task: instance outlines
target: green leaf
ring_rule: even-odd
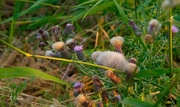
[[[122,102],[126,105],[130,106],[131,107],[151,107],[155,104],[149,102],[145,102],[138,99],[132,98],[124,98],[124,100]]]
[[[169,68],[164,68],[160,69],[156,69],[152,70],[154,69],[146,70],[142,70],[135,76],[139,78],[142,77],[157,77],[166,73],[169,73]],[[176,72],[179,71],[180,73],[180,68],[176,68],[172,69],[174,71],[172,72]]]
[[[0,68],[0,79],[5,78],[14,78],[19,77],[32,76],[43,79],[53,81],[61,84],[68,85],[70,84],[53,76],[43,72],[39,70],[27,67],[12,67],[10,68]]]
[[[128,21],[128,18],[126,14],[125,14],[123,10],[117,2],[116,0],[113,0],[119,12],[119,13],[122,17],[126,23],[127,25]]]
[[[180,27],[180,15],[177,15],[173,16],[173,24],[179,27]]]
[[[17,15],[16,13],[16,18],[20,17],[24,15],[37,10],[42,7],[42,4],[40,3],[51,3],[55,1],[56,0],[38,0],[32,5],[30,5],[32,6],[27,9],[18,13]],[[0,23],[1,24],[2,24],[6,23],[12,20],[13,18],[13,16],[1,22]]]

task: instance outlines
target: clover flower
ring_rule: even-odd
[[[120,84],[121,80],[118,76],[119,75],[116,75],[113,71],[109,70],[108,69],[105,73],[106,76],[114,82],[112,83],[119,84]]]
[[[99,53],[99,54],[96,59],[95,57],[94,59],[92,58],[97,64],[109,67],[114,68],[118,70],[120,70],[124,72],[125,70],[125,66],[127,62],[127,61],[123,54],[121,53],[114,52],[110,51],[106,51]],[[93,54],[95,53],[91,53]],[[90,55],[92,56],[94,55]]]
[[[161,23],[157,20],[156,19],[152,19],[149,23],[148,29],[148,33],[151,35],[157,35],[157,34],[159,31],[161,27]]]
[[[124,38],[120,36],[115,37],[111,38],[110,42],[114,47],[116,52],[118,52],[123,53],[122,49],[123,41],[124,43]]]

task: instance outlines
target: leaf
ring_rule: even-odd
[[[146,70],[142,70],[135,76],[139,78],[142,77],[152,77],[157,76],[155,77],[162,75],[166,73],[169,73],[169,68],[163,68],[161,69],[156,69],[152,70],[154,69]],[[175,68],[174,67],[173,72],[179,71],[180,73],[180,68]]]
[[[32,5],[30,5],[32,6],[27,9],[18,13],[17,15],[16,13],[16,18],[20,17],[24,15],[37,10],[42,7],[42,4],[40,3],[51,3],[55,1],[56,0],[38,0]],[[12,20],[13,18],[13,16],[1,22],[0,23],[1,24],[2,24],[6,23]]]
[[[124,98],[124,100],[122,102],[126,105],[133,107],[151,107],[155,104],[149,102],[145,102],[138,99],[132,98]]]
[[[126,14],[125,14],[123,10],[117,2],[116,0],[113,0],[119,12],[119,13],[122,17],[126,23],[127,25],[128,21],[128,18]]]
[[[53,76],[43,72],[39,70],[27,67],[12,67],[10,68],[0,68],[0,79],[5,78],[14,78],[19,77],[32,76],[47,80],[53,81],[61,84],[68,85],[70,84]]]
[[[173,18],[173,24],[179,27],[180,27],[180,15],[175,15]]]

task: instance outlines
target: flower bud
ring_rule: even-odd
[[[94,89],[95,93],[99,94],[100,92],[101,94],[102,90],[103,85],[98,76],[96,75],[95,75],[92,77]]]
[[[40,35],[46,42],[49,38],[49,33],[46,31],[41,29],[39,30],[38,31],[38,35]]]
[[[126,68],[126,81],[128,82],[132,82],[134,79],[134,75],[138,73],[140,69],[139,68],[136,64],[132,63],[127,63]]]
[[[121,79],[112,71],[111,70],[107,70],[105,73],[107,77],[111,79],[113,82],[113,83],[118,84],[122,83],[121,82]]]
[[[61,52],[61,54],[64,58],[71,59],[72,56],[71,56],[70,52],[68,52],[65,46],[64,42],[57,42],[53,44],[52,43],[52,48],[53,50]]]
[[[74,93],[73,93],[76,98],[79,94],[83,94],[84,92],[83,88],[83,84],[79,82],[76,82],[74,85]]]
[[[80,106],[85,107],[92,107],[92,102],[88,101],[83,94],[79,94],[76,98],[77,106],[80,107]]]
[[[145,37],[145,42],[149,44],[152,44],[154,41],[153,37],[149,34],[146,34]]]
[[[130,58],[129,61],[131,63],[137,64],[137,59],[135,58]]]
[[[76,54],[79,60],[87,61],[86,56],[85,58],[83,51],[82,53],[83,47],[84,46],[80,45],[78,46],[77,44],[74,48],[74,52],[76,52]]]
[[[120,101],[121,100],[121,96],[120,95],[116,95],[112,98],[111,99],[111,103],[116,103]]]
[[[66,23],[66,27],[62,32],[63,35],[66,35],[70,37],[74,37],[75,36],[74,29],[75,29],[73,25],[68,23],[67,25]]]
[[[137,26],[133,20],[131,20],[130,19],[129,24],[132,28],[136,35],[136,36],[140,36],[142,33],[141,34],[141,29]]]
[[[104,107],[103,103],[101,102],[99,102],[96,107]]]
[[[66,44],[69,48],[73,50],[74,48],[77,44],[77,43],[73,38],[69,38],[71,39],[66,40]]]
[[[46,43],[44,42],[40,42],[39,45],[39,47],[45,47],[46,45]]]
[[[110,101],[107,91],[103,89],[101,94],[102,100],[103,103],[108,104]]]
[[[57,42],[53,44],[52,45],[52,49],[56,51],[61,51],[65,49],[65,45],[64,42]]]
[[[60,40],[59,39],[61,36],[61,29],[57,24],[55,27],[54,25],[51,29],[52,36],[53,35],[54,35],[56,39],[56,40]]]

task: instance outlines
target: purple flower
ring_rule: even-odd
[[[179,29],[175,26],[173,24],[172,28],[172,32],[175,33],[179,32]]]
[[[79,82],[77,82],[74,84],[74,88],[78,88],[82,86],[83,85]]]
[[[74,48],[74,52],[82,51],[83,49],[83,45],[76,45]]]

